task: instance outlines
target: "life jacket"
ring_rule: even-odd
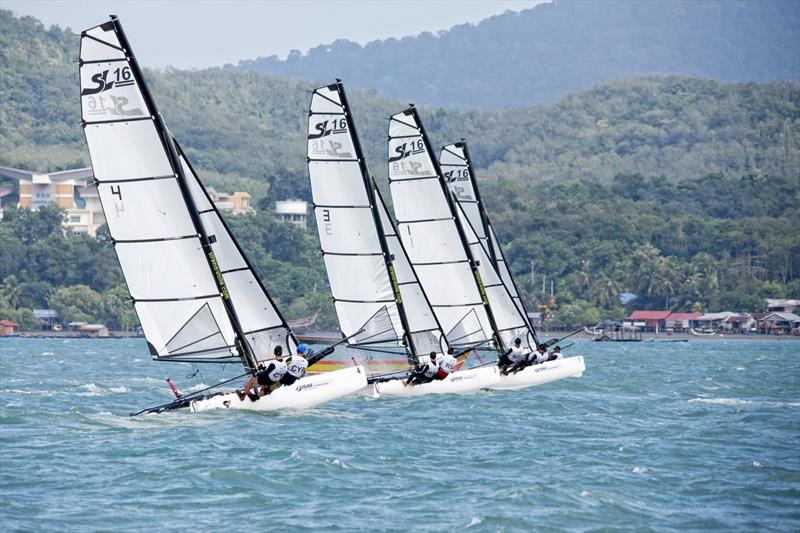
[[[426,365],[423,371],[423,375],[427,378],[432,378],[436,374],[439,369],[439,366],[437,362],[429,361]]]
[[[444,354],[438,359],[439,365],[439,372],[444,373],[445,377],[454,371],[455,367],[457,363],[456,358],[449,354]]]
[[[508,359],[513,363],[518,363],[524,360],[525,356],[524,352],[521,346],[520,347],[512,346],[507,353]]]
[[[282,361],[275,359],[270,362],[265,371],[270,380],[274,382],[278,382],[283,376],[287,371],[287,365]]]
[[[298,379],[302,377],[305,373],[308,366],[308,362],[302,355],[297,355],[292,357],[288,365],[287,372],[291,375]]]

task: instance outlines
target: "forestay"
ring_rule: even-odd
[[[473,270],[458,224],[455,211],[451,209],[446,190],[438,174],[438,166],[432,156],[413,107],[391,117],[389,123],[389,180],[399,234],[412,266],[416,272],[438,320],[450,341],[454,344],[454,331],[463,340],[457,344],[463,346],[474,345],[494,337],[494,329],[488,309],[488,301],[483,298],[477,272]],[[478,319],[481,330],[465,337],[467,330],[461,321]]]
[[[519,320],[524,321],[524,329],[517,332],[527,340],[527,344],[532,348],[536,346],[536,335],[528,316],[491,223],[482,201],[470,160],[466,142],[462,141],[443,147],[440,153],[440,165],[443,176],[461,208],[483,249],[483,255],[487,257],[515,305]],[[490,284],[484,276],[487,289]]]
[[[81,33],[80,78],[83,125],[99,193],[112,241],[152,356],[160,360],[204,362],[227,362],[241,360],[246,368],[271,355],[271,344],[292,336],[258,280],[158,114],[117,19],[113,16],[111,21]],[[248,330],[245,337],[242,322]]]
[[[337,83],[313,91],[310,107],[308,127],[308,161],[315,215],[321,246],[340,327],[345,337],[355,336],[349,341],[352,347],[383,344],[392,339],[396,347],[405,344],[413,361],[418,353],[443,350],[444,336],[400,244],[379,193],[368,171],[341,83]],[[354,335],[362,329],[379,333]]]

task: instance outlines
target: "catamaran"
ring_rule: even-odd
[[[520,338],[530,353],[538,343],[535,331],[531,325],[504,261],[502,265],[510,281],[506,283],[490,257],[503,255],[495,241],[488,241],[493,232],[480,202],[465,207],[454,199],[437,160],[432,155],[430,143],[414,105],[391,117],[389,125],[389,182],[401,237],[413,266],[419,271],[422,287],[431,295],[432,307],[443,324],[452,319],[454,308],[458,314],[467,306],[471,306],[496,351],[503,354],[516,338]],[[582,356],[534,365],[514,374],[504,375],[488,389],[519,389],[582,373],[585,369]],[[461,156],[458,161],[444,160],[450,167],[459,164],[459,168],[447,168],[452,176],[465,178],[472,175],[464,144],[458,150],[445,152],[449,156]],[[473,199],[478,199],[474,182],[470,182]],[[460,300],[461,308],[451,305],[454,299]]]
[[[152,358],[158,361],[202,363],[240,362],[248,374],[273,357],[273,347],[280,345],[295,353],[297,340],[199,180],[187,158],[158,111],[118,18],[112,15],[111,20],[81,33],[80,72],[82,123],[109,232]],[[195,411],[217,408],[267,410],[310,407],[354,392],[366,386],[366,372],[360,365],[338,371],[302,379],[293,385],[282,387],[255,402],[231,392],[182,397],[154,411],[187,407]]]
[[[313,90],[309,111],[308,130],[308,161],[314,210],[321,247],[340,328],[353,353],[364,361],[375,394],[381,396],[409,396],[436,393],[466,392],[486,387],[500,379],[496,367],[454,371],[444,380],[406,387],[402,381],[411,367],[425,361],[431,352],[441,354],[451,347],[463,352],[486,340],[480,325],[469,309],[444,330],[410,261],[375,182],[368,169],[342,83],[338,82]]]

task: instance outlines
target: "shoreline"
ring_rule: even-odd
[[[702,342],[723,340],[728,341],[800,341],[800,336],[793,335],[743,334],[732,334],[724,333],[711,336],[696,336],[689,333],[658,334],[647,333],[642,335],[641,341],[632,341],[636,343],[684,341],[698,341]],[[30,331],[25,331],[12,335],[0,337],[0,339],[11,338],[24,338],[28,339],[45,338],[60,338],[119,339],[144,338],[144,336],[131,331],[111,331],[107,337],[90,336],[76,332]],[[332,331],[318,331],[297,335],[298,341],[315,344],[331,344],[341,340],[341,336]],[[539,337],[543,340],[560,337],[570,332],[544,331],[539,331]],[[563,341],[566,345],[570,342],[581,341],[592,342],[591,337],[583,332]],[[626,339],[625,343],[633,342]],[[618,341],[603,341],[607,342],[620,342]]]

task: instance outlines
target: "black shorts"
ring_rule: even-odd
[[[280,380],[280,383],[284,385],[291,385],[295,382],[296,382],[298,378],[292,375],[287,372]]]

